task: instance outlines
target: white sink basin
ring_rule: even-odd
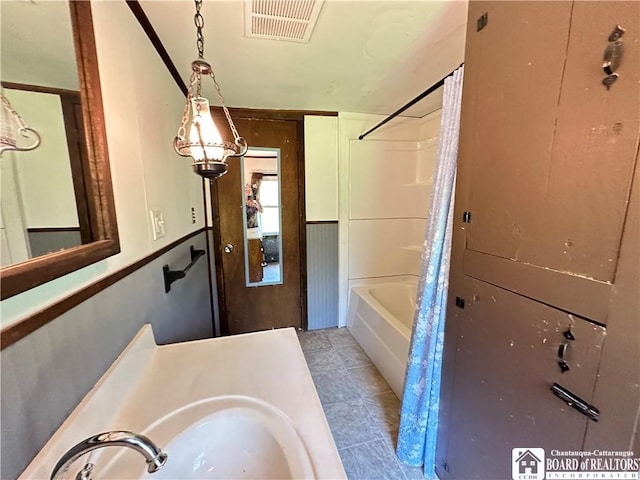
[[[48,478],[54,466],[73,445],[98,433],[113,430],[126,430],[145,435],[169,456],[161,471],[148,475],[143,455],[129,448],[112,446],[95,450],[74,462],[63,478],[71,480],[87,461],[94,464],[92,475],[96,480],[155,479],[288,479],[323,478],[335,480],[347,478],[325,417],[295,331],[291,328],[157,346],[150,325],[145,325],[96,385],[73,411],[19,478],[25,480]]]
[[[144,458],[136,452],[122,448],[116,450],[112,448],[104,449],[96,456],[94,474],[96,479],[112,479],[147,478],[155,480],[168,479],[296,479],[315,478],[313,467],[305,445],[289,418],[278,409],[268,403],[255,398],[243,396],[221,396],[193,403],[171,413],[158,421],[142,432],[168,455],[167,463],[155,474],[147,474]],[[72,467],[70,473],[82,467],[80,463]]]

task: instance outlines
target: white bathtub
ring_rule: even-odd
[[[402,398],[405,372],[415,305],[417,282],[409,281],[404,283],[389,283],[352,287],[350,294],[347,327],[384,377],[398,397]]]

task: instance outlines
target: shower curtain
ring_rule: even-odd
[[[417,467],[424,465],[424,478],[437,478],[434,470],[438,420],[441,369],[447,296],[453,214],[454,189],[458,147],[461,99],[464,67],[460,67],[445,82],[438,155],[425,241],[423,247],[422,260],[410,350],[408,361],[402,405],[397,450],[398,457],[406,464]]]

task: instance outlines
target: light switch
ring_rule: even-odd
[[[160,238],[165,236],[165,232],[163,216],[162,212],[157,210],[150,211],[153,236],[153,239],[156,240]]]

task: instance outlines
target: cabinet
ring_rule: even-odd
[[[640,139],[640,2],[497,2],[471,1],[469,9],[453,245],[446,332],[436,472],[442,479],[511,478],[511,448],[522,447],[569,450],[596,448],[628,450],[634,443],[640,449],[635,431],[640,400],[640,304],[638,217],[638,143]],[[627,30],[622,38],[625,48],[617,80],[608,90],[603,84],[602,57],[610,34],[618,23]],[[601,409],[597,424],[564,403],[549,390],[555,381]],[[561,373],[558,349],[564,344],[569,370]],[[576,340],[568,341],[563,335],[570,325]],[[456,306],[455,297],[465,298],[465,309]],[[486,13],[487,23],[481,30],[477,20]]]
[[[460,293],[466,298],[464,314],[460,316],[455,362],[458,373],[453,384],[455,413],[449,420],[449,450],[446,459],[450,469],[443,478],[485,478],[490,479],[509,478],[512,448],[531,447],[579,451],[589,422],[587,417],[569,407],[550,392],[549,386],[556,382],[573,392],[590,395],[595,385],[605,333],[604,327],[576,319],[564,312],[478,280],[466,276]],[[569,369],[563,374],[558,364],[559,348],[564,348],[563,357]],[[563,334],[570,331],[576,340],[568,341]]]
[[[262,240],[258,239],[248,239],[248,256],[249,278],[250,283],[260,283],[263,279],[263,268],[264,258]]]

